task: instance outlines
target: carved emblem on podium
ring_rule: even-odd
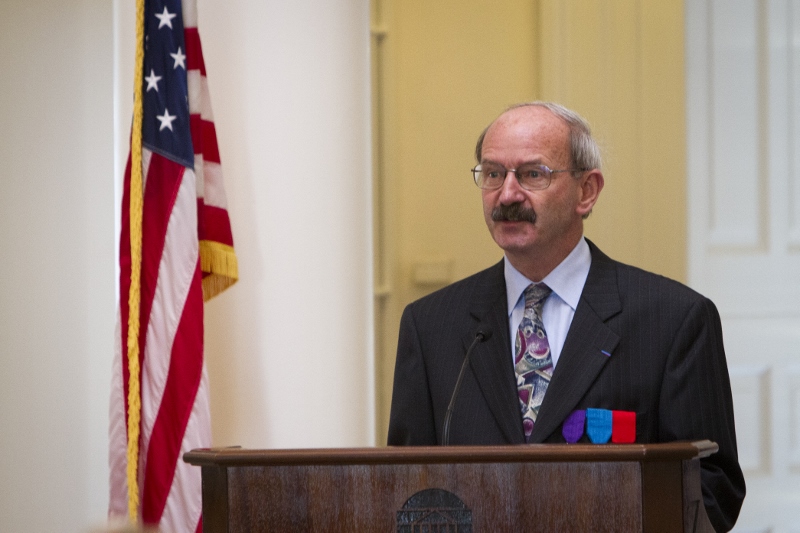
[[[397,513],[397,533],[472,533],[472,514],[470,509],[453,493],[440,489],[426,489],[411,496]]]

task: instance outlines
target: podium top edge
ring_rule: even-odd
[[[487,446],[430,446],[306,449],[244,449],[240,447],[196,449],[184,454],[184,461],[195,466],[280,466],[317,465],[441,464],[452,463],[567,462],[660,462],[708,457],[719,449],[717,444],[707,440],[702,441],[647,444],[546,444]]]

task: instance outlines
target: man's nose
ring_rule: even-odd
[[[506,205],[522,202],[525,198],[524,191],[521,186],[514,170],[507,170],[505,178],[501,187],[499,200],[501,204]]]

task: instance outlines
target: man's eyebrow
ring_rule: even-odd
[[[517,166],[519,167],[527,165],[545,165],[541,157],[536,157],[529,160],[524,161]],[[505,168],[502,164],[492,160],[482,160],[480,164],[483,165],[491,164],[492,165],[502,166]]]

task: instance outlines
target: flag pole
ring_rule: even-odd
[[[131,281],[128,304],[129,308],[128,323],[127,349],[129,378],[128,389],[127,444],[127,476],[129,517],[132,524],[138,521],[139,496],[138,477],[140,423],[141,415],[139,343],[141,283],[143,197],[142,152],[142,124],[143,110],[142,95],[144,52],[144,0],[136,0],[136,40],[134,86],[134,103],[131,142],[130,219],[131,261]]]

